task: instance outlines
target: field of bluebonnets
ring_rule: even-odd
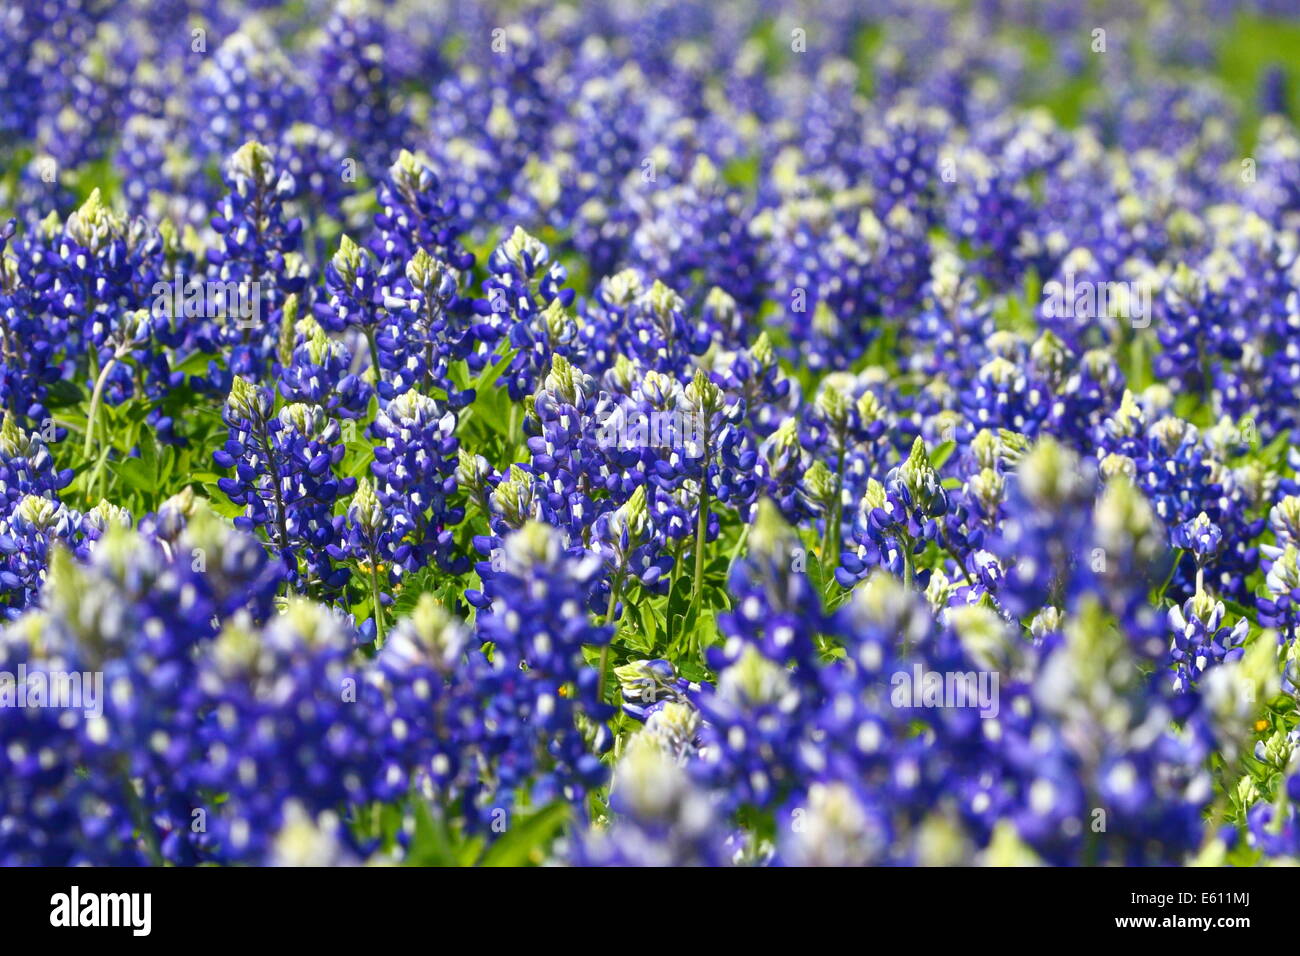
[[[1300,145],[1294,120],[1300,29],[1288,2],[962,2],[259,2],[15,0],[0,12],[0,609],[0,863],[1254,864],[1293,860],[1300,851],[1299,611]]]

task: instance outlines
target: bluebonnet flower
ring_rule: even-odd
[[[862,490],[862,475],[880,464],[879,457],[888,422],[888,412],[875,393],[869,387],[858,390],[858,384],[833,373],[823,381],[814,401],[805,411],[801,439],[804,445],[823,465],[834,484],[827,492],[821,504],[828,563],[837,563],[843,536],[843,514],[846,497]]]
[[[406,150],[402,150],[377,189],[382,211],[375,216],[376,235],[370,247],[387,267],[387,263],[406,264],[419,249],[459,270],[468,270],[473,264],[473,256],[462,249],[458,237],[461,224],[452,205],[444,196],[438,177],[424,160]]]
[[[202,499],[187,490],[164,502],[153,522],[141,521],[141,529],[157,542],[181,581],[210,606],[211,620],[226,621],[242,614],[259,626],[272,617],[275,599],[285,579],[284,566],[272,559],[254,536],[237,530],[218,517]],[[112,513],[100,521],[112,519],[119,525],[129,526],[125,516]],[[85,526],[93,511],[82,517]]]
[[[40,591],[53,547],[59,543],[71,546],[78,528],[79,516],[56,499],[29,493],[10,503],[5,515],[0,520],[0,580],[5,614],[11,618],[35,602]]]
[[[1034,437],[1050,409],[1051,389],[1044,383],[1026,375],[1019,363],[999,355],[994,357],[980,367],[963,398],[964,411],[968,420],[978,427],[1006,428]]]
[[[458,442],[455,433],[455,415],[434,400],[412,389],[383,404],[371,428],[381,443],[375,447],[372,468],[379,502],[389,512],[402,514],[402,522],[409,530],[410,540],[394,552],[394,559],[409,570],[425,566],[432,560],[448,570],[460,570],[465,562],[452,556],[451,526],[459,524],[465,512],[450,503],[457,489]]]
[[[841,3],[774,57],[791,4],[717,10],[702,4],[528,6],[500,25],[492,4],[340,3],[313,26],[313,4],[193,12],[189,0],[15,2],[0,14],[0,205],[15,210],[0,238],[0,671],[103,673],[102,714],[25,706],[0,723],[0,864],[463,862],[527,822],[567,821],[530,859],[591,864],[1223,864],[1297,855],[1300,741],[1290,701],[1300,681],[1300,454],[1286,447],[1300,420],[1300,306],[1293,225],[1300,210],[1300,140],[1284,110],[1262,119],[1195,74],[1219,67],[1200,4],[1168,4],[1130,15],[1107,57],[1089,56],[1083,15],[1065,6],[923,4],[882,14]],[[1070,129],[1022,103],[1046,89],[1101,78]],[[969,680],[997,682],[978,708],[939,699]],[[1027,27],[1063,54],[1046,67],[1016,48]],[[1135,35],[1151,38],[1140,71],[1126,54]],[[1274,70],[1261,104],[1282,109]]]
[[[533,29],[518,21],[501,28],[502,34],[491,34],[492,44],[482,50],[487,58],[481,68],[467,64],[456,74],[440,82],[435,89],[436,110],[430,122],[437,146],[437,169],[456,204],[458,217],[467,222],[483,222],[498,218],[505,210],[508,192],[530,156],[541,153],[549,123],[554,115],[553,95],[545,76],[547,51]]]
[[[798,198],[755,219],[754,230],[768,240],[770,262],[768,266],[777,299],[784,305],[792,337],[812,369],[846,367],[846,342],[854,353],[866,350],[877,334],[876,316],[894,308],[907,309],[918,294],[928,266],[926,255],[914,247],[924,241],[920,220],[901,205],[893,207],[883,224],[873,210],[852,195],[843,198],[848,210],[840,212],[832,204],[818,198]]]
[[[6,719],[0,727],[0,769],[0,819],[22,821],[22,826],[6,826],[0,833],[0,859],[7,865],[141,864],[147,859],[133,835],[134,825],[119,775],[78,773],[78,768],[111,766],[104,743],[74,729],[84,722],[82,715],[60,707],[7,707]],[[59,672],[72,672],[81,665],[73,647],[51,647],[53,636],[43,617],[34,613],[0,631],[0,666],[10,676],[26,668],[29,684]],[[36,652],[41,638],[47,642],[43,652]],[[17,693],[11,680],[5,694]]]
[[[956,151],[949,161],[955,164],[954,177],[956,194],[948,209],[950,233],[973,246],[979,269],[997,289],[1017,285],[1027,267],[1034,264],[1031,248],[1026,248],[1026,236],[1036,224],[1037,213],[1021,160],[987,155],[978,146],[969,146]]]
[[[476,540],[476,545],[482,553],[488,553],[499,546],[501,538],[511,531],[517,531],[527,522],[540,517],[541,509],[534,476],[517,464],[512,464],[506,474],[499,476],[488,496],[488,510],[487,515],[493,536],[484,536],[485,540]],[[476,566],[482,576],[485,570],[481,564]],[[479,604],[471,597],[471,603]]]
[[[348,838],[343,822],[337,812],[332,810],[322,811],[313,818],[296,799],[285,802],[281,817],[281,823],[266,858],[266,865],[280,867],[340,867],[361,865],[361,853]]]
[[[364,679],[354,660],[355,643],[343,621],[329,610],[299,597],[261,632],[251,630],[244,620],[229,621],[202,659],[197,682],[210,717],[199,730],[204,757],[189,770],[197,787],[227,794],[226,801],[207,809],[206,832],[199,836],[200,850],[223,862],[260,861],[270,850],[291,799],[316,814],[350,802],[363,802],[394,784],[371,740],[383,732],[384,714],[364,692]]]
[[[384,302],[378,274],[378,266],[372,254],[352,241],[346,234],[340,238],[339,248],[326,266],[326,289],[329,295],[329,303],[319,303],[316,308],[316,316],[326,328],[333,332],[342,332],[350,328],[360,329],[369,346],[371,362],[377,376],[381,368],[375,336],[380,321]]]
[[[131,213],[165,221],[169,220],[196,227],[207,221],[209,206],[217,200],[216,189],[205,190],[203,196],[191,196],[186,193],[200,173],[200,162],[185,149],[191,144],[178,145],[176,128],[164,118],[137,112],[126,121],[114,161],[125,170],[123,188],[124,198]]]
[[[488,661],[470,650],[471,635],[466,627],[439,605],[431,594],[422,594],[411,614],[397,623],[375,658],[375,667],[366,677],[381,695],[387,718],[395,732],[383,738],[388,750],[387,760],[423,789],[426,784],[445,799],[472,786],[480,761],[492,758],[490,753],[478,751],[484,731],[473,710],[476,679],[489,671]]]
[[[1213,792],[1203,762],[1208,744],[1192,725],[1180,730],[1169,725],[1167,705],[1148,692],[1139,670],[1133,666],[1124,680],[1100,676],[1129,656],[1128,641],[1094,606],[1084,608],[1066,634],[1066,641],[1043,664],[1036,682],[1035,701],[1057,722],[1064,741],[1090,741],[1085,748],[1074,742],[1076,766],[1072,780],[1055,779],[1053,784],[1087,789],[1088,806],[1099,807],[1106,815],[1106,840],[1092,840],[1091,860],[1111,859],[1130,864],[1175,861],[1198,845],[1201,835],[1201,815]]]
[[[798,421],[794,418],[788,418],[762,442],[758,449],[757,474],[761,477],[763,493],[777,504],[787,521],[798,522],[808,509],[804,503],[800,485],[811,466],[808,454],[801,445],[798,432]],[[834,489],[828,489],[827,497],[834,499]]]
[[[6,10],[4,25],[8,40],[4,52],[3,68],[0,72],[0,130],[6,139],[16,145],[34,138],[37,120],[42,111],[41,76],[42,67],[65,47],[84,41],[89,18],[85,10],[64,11],[64,22],[69,36],[56,47],[45,46],[43,57],[41,43],[47,44],[54,35],[55,11],[46,9],[38,4],[14,4]],[[7,147],[3,155],[6,162],[11,158]]]
[[[359,478],[355,493],[344,518],[335,520],[335,543],[327,547],[329,556],[339,561],[353,560],[364,579],[368,579],[372,617],[363,624],[360,633],[366,641],[374,640],[382,645],[384,638],[384,606],[392,601],[391,585],[393,564],[405,557],[409,546],[401,543],[408,530],[410,519],[400,512],[393,514],[386,511],[367,477]]]
[[[353,356],[344,343],[328,337],[322,327],[311,316],[295,319],[298,312],[297,298],[292,296],[287,300],[281,320],[283,324],[282,334],[281,369],[277,390],[288,403],[301,402],[320,406],[332,415],[347,419],[356,420],[366,415],[373,390],[370,384],[353,372]]]
[[[639,362],[647,368],[667,374],[683,375],[687,373],[695,360],[706,352],[712,338],[712,330],[706,321],[691,321],[685,301],[674,289],[657,279],[650,283],[636,270],[628,269],[606,278],[582,314],[584,354],[592,369],[609,370],[621,356]]]
[[[1096,576],[1092,587],[1099,593],[1096,598],[1123,626],[1137,656],[1146,660],[1159,660],[1164,654],[1164,629],[1149,601],[1149,591],[1166,578],[1171,563],[1167,532],[1152,506],[1131,481],[1122,476],[1116,476],[1107,482],[1095,505],[1093,530],[1088,560],[1079,564],[1080,572]]]
[[[866,137],[870,157],[872,181],[878,193],[902,203],[926,225],[937,220],[937,202],[942,180],[934,175],[939,169],[940,152],[948,135],[951,119],[944,110],[922,104],[909,92],[887,108],[877,124],[867,126]]]
[[[302,240],[302,220],[286,216],[283,203],[294,192],[292,177],[285,171],[276,172],[274,157],[266,147],[250,140],[231,156],[224,173],[228,190],[212,220],[212,227],[221,237],[221,248],[207,250],[207,260],[220,281],[240,284],[250,296],[256,293],[261,313],[250,322],[227,321],[213,333],[213,346],[228,352],[226,373],[213,362],[208,373],[209,385],[220,392],[229,387],[229,375],[260,378],[274,357],[278,343],[277,331],[267,320],[286,295],[303,292],[306,280],[296,259]]]
[[[877,805],[857,793],[851,785],[841,782],[826,783],[818,781],[810,784],[806,793],[791,798],[789,811],[781,816],[791,824],[782,830],[779,858],[783,864],[796,866],[868,866],[886,860],[893,833],[887,814]]]
[[[937,519],[941,519],[949,507],[947,494],[930,462],[923,440],[918,437],[914,443],[909,458],[887,474],[885,484],[870,479],[854,520],[852,533],[858,548],[843,555],[835,576],[846,588],[862,577],[873,564],[882,564],[901,576],[910,585],[915,573],[915,556],[928,541],[936,540],[941,532]]]
[[[3,344],[5,362],[0,363],[0,397],[6,410],[35,422],[42,422],[46,417],[45,402],[49,385],[59,379],[58,350],[60,328],[53,323],[42,321],[39,292],[35,287],[35,277],[29,270],[40,263],[34,262],[24,268],[18,257],[4,254],[16,230],[16,221],[12,219],[0,226],[0,340]]]
[[[624,712],[643,721],[654,713],[672,703],[689,706],[688,691],[700,689],[678,675],[672,663],[664,659],[649,660],[632,660],[613,669],[613,673],[618,681]]]
[[[1264,546],[1266,571],[1265,586],[1268,596],[1257,601],[1261,625],[1281,628],[1287,641],[1294,641],[1300,621],[1300,550],[1292,542],[1282,547],[1269,550],[1270,546]]]
[[[194,127],[192,142],[204,155],[224,159],[250,138],[271,143],[306,114],[310,96],[297,79],[293,66],[283,54],[276,39],[261,21],[252,21],[224,38],[212,55],[203,59],[191,92]]]
[[[496,249],[488,261],[491,275],[484,283],[485,339],[504,334],[509,348],[516,350],[510,364],[506,383],[511,398],[516,401],[535,390],[538,378],[551,363],[552,355],[559,354],[570,360],[576,359],[582,350],[577,321],[565,311],[574,298],[574,290],[564,288],[568,272],[557,262],[551,264],[549,247],[517,227]]]
[[[670,286],[685,291],[695,301],[702,301],[709,288],[720,286],[745,310],[757,308],[760,272],[757,242],[747,234],[748,215],[741,196],[725,184],[712,158],[702,154],[696,156],[682,180],[666,186],[643,182],[625,197],[639,210],[639,222],[631,237],[629,256],[633,263]],[[704,280],[700,286],[691,281],[697,271]]]
[[[799,779],[801,742],[808,730],[802,718],[812,704],[783,667],[763,655],[756,645],[747,643],[736,659],[719,674],[716,689],[700,696],[698,705],[704,724],[700,771],[714,788],[725,794],[729,809],[744,807],[769,808],[779,803]]]
[[[130,512],[101,498],[97,505],[80,515],[79,531],[81,539],[74,553],[78,559],[84,561],[88,560],[95,544],[114,528],[131,528],[134,522]]]
[[[663,552],[664,541],[661,533],[657,533],[650,519],[647,503],[646,489],[643,485],[637,487],[630,498],[618,508],[602,513],[593,525],[592,538],[608,569],[611,583],[611,607],[616,605],[618,595],[624,585],[634,581],[650,591],[660,590],[657,586],[674,564],[672,558]]]
[[[141,305],[131,297],[131,271],[126,238],[127,225],[123,217],[105,204],[99,190],[95,189],[81,206],[68,216],[61,229],[54,213],[42,223],[39,250],[35,245],[29,249],[34,265],[41,269],[42,298],[55,324],[51,333],[65,337],[64,354],[77,357],[99,346],[117,308]]]
[[[1221,547],[1223,538],[1222,530],[1210,520],[1205,512],[1201,512],[1197,517],[1181,524],[1172,531],[1172,540],[1174,545],[1192,552],[1198,566],[1202,566],[1210,560]]]
[[[408,129],[409,119],[383,52],[388,44],[389,32],[383,20],[369,14],[364,3],[346,0],[336,7],[325,26],[323,39],[316,52],[315,106],[319,114],[319,126],[338,131],[363,158],[372,179],[376,179],[391,160],[395,144],[402,142]]]
[[[784,664],[794,661],[800,676],[807,677],[816,670],[820,652],[819,635],[828,629],[819,597],[807,574],[808,555],[793,528],[786,524],[769,498],[759,502],[750,534],[748,555],[734,564],[727,584],[733,598],[734,610],[718,616],[719,631],[728,639],[738,639],[758,647],[767,658]]]
[[[717,866],[725,862],[725,848],[716,815],[706,792],[700,788],[658,734],[647,728],[631,737],[616,767],[610,791],[611,807],[619,816],[604,829],[594,829],[581,835],[570,860],[577,865],[622,866]]]
[[[101,676],[99,697],[84,687],[85,719],[69,720],[66,708],[45,711],[49,718],[7,723],[7,755],[19,762],[10,768],[18,781],[26,778],[31,731],[42,725],[58,735],[45,741],[70,763],[48,763],[30,791],[44,806],[17,812],[31,824],[22,837],[32,851],[48,862],[195,862],[191,810],[206,806],[191,784],[201,759],[196,734],[201,711],[197,657],[228,615],[266,615],[278,578],[264,576],[269,566],[260,546],[198,510],[171,550],[119,526],[109,526],[81,566],[66,551],[54,549],[40,607],[15,623],[3,646],[42,647],[40,659],[28,658],[33,666],[52,671],[72,668]],[[58,835],[46,832],[46,825],[63,827]]]
[[[0,498],[13,505],[22,496],[33,494],[52,498],[74,478],[73,469],[57,469],[44,436],[40,431],[26,432],[7,409],[0,424]]]
[[[528,787],[535,799],[546,800],[562,796],[572,799],[602,783],[606,774],[597,756],[612,743],[604,723],[612,709],[602,702],[597,671],[583,662],[582,647],[602,647],[611,639],[611,628],[591,624],[584,609],[601,560],[591,553],[573,555],[566,551],[558,531],[531,520],[504,538],[493,567],[483,581],[486,603],[479,606],[478,638],[492,644],[493,690],[482,719],[490,724],[507,752],[501,755],[495,769],[495,790],[503,796],[517,788]]]
[[[1241,647],[1247,635],[1248,622],[1244,617],[1231,627],[1225,624],[1225,607],[1222,601],[1216,601],[1205,590],[1199,590],[1181,607],[1172,607],[1169,611],[1169,627],[1173,634],[1174,647],[1171,653],[1176,671],[1175,686],[1182,691],[1196,682],[1205,670],[1224,660],[1231,660],[1242,653]]]
[[[562,219],[564,226],[572,229],[571,242],[595,276],[611,275],[624,257],[628,238],[636,217],[622,204],[619,189],[626,176],[639,170],[645,108],[637,94],[645,78],[634,64],[621,65],[602,44],[591,57],[590,69],[578,74],[582,79],[564,120],[553,127],[548,139],[562,164],[554,163],[560,193],[550,211],[552,220]]]
[[[1127,391],[1119,409],[1105,424],[1099,443],[1103,451],[1133,459],[1136,482],[1150,499],[1160,519],[1172,529],[1195,519],[1203,509],[1209,522],[1228,528],[1234,538],[1238,532],[1238,517],[1231,512],[1231,499],[1224,496],[1218,478],[1223,472],[1202,440],[1198,429],[1181,419],[1167,416],[1148,426],[1148,415]],[[1203,555],[1197,560],[1188,559],[1181,564],[1174,584],[1178,592],[1190,593],[1195,570],[1213,564],[1209,555]],[[1248,522],[1242,521],[1243,541],[1257,533]],[[1215,550],[1231,560],[1236,548]]]
[[[303,583],[337,587],[346,581],[348,570],[333,568],[326,552],[336,537],[331,515],[335,501],[354,492],[355,478],[339,478],[333,471],[344,455],[339,424],[317,405],[292,404],[273,415],[270,391],[236,377],[222,413],[231,438],[213,454],[218,466],[235,469],[234,477],[221,478],[217,485],[234,503],[245,506],[245,513],[235,523],[243,530],[263,529],[279,557],[285,561],[296,580],[305,572]],[[306,564],[299,567],[299,556]]]
[[[376,338],[380,367],[385,373],[378,386],[381,398],[390,399],[412,387],[428,394],[436,388],[442,390],[451,408],[458,408],[474,400],[474,389],[458,389],[450,378],[449,363],[469,357],[478,345],[467,300],[458,297],[459,274],[444,262],[419,248],[405,265],[403,295],[393,295],[391,289],[385,293],[386,318],[382,319]]]
[[[724,391],[704,370],[699,369],[681,393],[678,407],[694,431],[685,441],[685,456],[681,464],[686,479],[695,483],[701,518],[707,517],[709,498],[745,514],[754,501],[757,487],[751,471],[757,456],[752,438],[742,425],[744,401]],[[667,471],[662,462],[656,465],[656,470],[662,477]]]
[[[85,39],[84,47],[72,55],[58,58],[48,65],[42,84],[46,100],[36,122],[36,145],[39,153],[50,157],[62,168],[72,168],[101,159],[109,152],[111,141],[123,118],[126,108],[125,90],[130,86],[134,65],[142,52],[130,34],[111,21],[92,17],[89,24],[91,32]],[[55,20],[55,35],[61,32]]]
[[[782,372],[767,332],[761,332],[748,348],[718,353],[712,369],[722,377],[726,388],[740,395],[745,403],[747,422],[757,435],[768,435],[779,424],[784,411],[793,407],[798,397],[798,392],[791,380]],[[726,315],[735,314],[734,303],[717,288],[711,291],[704,308],[705,318],[710,325],[724,325]]]
[[[624,448],[622,441],[639,437],[624,430],[622,412],[599,393],[594,379],[569,363],[562,355],[556,354],[533,402],[533,415],[525,422],[540,513],[550,524],[565,530],[573,541],[590,541],[592,527],[604,510],[621,504],[634,493],[638,477],[630,470],[642,452],[632,447]]]
[[[1075,454],[1047,436],[1030,447],[1021,439],[1016,439],[1018,462],[1007,483],[1006,519],[989,542],[989,550],[1001,560],[1005,570],[1004,580],[996,599],[1013,614],[1021,617],[1046,606],[1061,607],[1068,596],[1076,593],[1090,530],[1096,479]]]
[[[1220,342],[1227,342],[1231,317],[1221,292],[1216,292],[1203,274],[1181,262],[1165,289],[1163,297],[1155,303],[1157,327],[1161,340],[1162,349],[1154,368],[1162,380],[1176,380],[1188,387],[1204,390],[1213,384],[1208,380],[1209,364],[1216,356]],[[1238,345],[1229,357],[1240,357]]]
[[[347,154],[346,143],[331,131],[308,123],[292,122],[275,150],[277,165],[292,177],[292,191],[284,198],[308,220],[308,234],[319,234],[321,219],[339,221],[351,226],[354,220],[349,202],[356,190],[355,160]],[[325,248],[319,239],[309,250],[315,262],[324,258]]]
[[[973,350],[982,350],[995,328],[989,304],[980,297],[975,280],[960,257],[949,249],[937,249],[933,255],[929,279],[922,294],[922,307],[906,331],[918,348],[907,361],[907,365],[934,376],[964,369]]]

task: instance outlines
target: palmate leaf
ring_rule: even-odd
[[[653,610],[647,602],[624,601],[623,606],[623,617],[619,628],[617,641],[630,650],[643,656],[653,654],[660,626]]]
[[[391,615],[394,620],[407,616],[413,611],[422,595],[428,593],[437,595],[441,592],[438,571],[433,567],[426,567],[402,577],[401,590],[391,607]]]

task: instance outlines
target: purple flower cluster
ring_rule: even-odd
[[[1212,35],[1242,47],[1241,12],[1295,29],[1259,0],[1098,5],[1096,31],[1064,0],[1035,4],[579,3],[219,3],[200,18],[176,3],[21,3],[0,21],[0,264],[0,865],[491,861],[494,853],[583,865],[1248,864],[1300,855],[1300,454],[1292,449],[1300,422],[1300,142],[1282,70],[1261,62],[1258,104],[1233,86]]]

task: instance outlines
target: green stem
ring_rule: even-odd
[[[621,588],[621,579],[617,578],[611,588],[610,596],[605,617],[605,624],[611,624],[613,620]]]
[[[154,866],[162,866],[164,862],[161,851],[161,844],[157,830],[149,816],[148,811],[136,790],[124,763],[121,769],[121,779],[131,816],[146,846],[149,856]]]
[[[822,550],[824,567],[832,569],[838,566],[841,538],[843,479],[843,472],[845,452],[844,436],[841,435],[836,468],[835,494],[830,518],[826,526]]]
[[[705,543],[707,534],[708,507],[709,503],[708,490],[707,459],[701,483],[700,498],[697,523],[696,536],[694,580],[692,594],[692,608],[697,609],[702,593],[702,585],[704,574]]]
[[[684,539],[680,539],[670,548],[673,558],[673,564],[669,575],[668,606],[671,607],[672,596],[676,590],[681,568],[684,549]],[[672,613],[668,611],[668,617],[666,633],[667,649],[669,653],[675,646],[677,636],[672,631]]]
[[[909,536],[905,534],[900,534],[900,540],[902,547],[903,573],[903,581],[904,587],[910,590],[912,588],[914,571],[913,570],[912,542]]]
[[[686,620],[693,622],[697,620],[702,601],[705,549],[707,530],[708,504],[707,485],[707,468],[702,486],[699,515],[697,524],[695,566],[691,605],[691,611]],[[692,626],[687,640],[687,653],[693,657],[697,655],[696,638],[699,628]]]
[[[947,535],[945,532],[942,537],[944,549],[952,558],[956,564],[958,569],[965,578],[968,584],[973,586],[975,582],[970,574],[965,567],[964,563],[948,539]]]
[[[369,326],[365,328],[365,335],[369,346],[369,350],[376,380],[377,384],[381,377],[381,370],[379,353],[374,328]]]
[[[1184,553],[1183,549],[1179,548],[1175,548],[1171,565],[1168,573],[1155,598],[1155,603],[1161,603],[1164,599],[1165,595],[1170,584],[1177,571],[1178,566]]]
[[[605,684],[609,660],[610,648],[614,635],[611,635],[610,640],[602,647],[599,665],[598,692],[601,703],[605,702]],[[623,580],[619,577],[615,579],[611,589],[605,621],[607,625],[613,623]]]
[[[268,469],[270,474],[277,515],[277,526],[280,550],[282,555],[288,551],[287,519],[280,487],[280,472],[278,466],[278,460],[272,447],[266,423],[259,420],[259,435],[267,460]]]
[[[729,559],[726,575],[726,579],[730,580],[732,570],[741,552],[744,550],[752,525],[746,524],[738,537]]]
[[[108,377],[118,360],[116,353],[104,366],[96,378],[92,394],[87,420],[87,426],[84,447],[84,456],[89,459],[93,456],[96,425],[99,406],[102,398],[102,393]]]
[[[382,647],[385,637],[385,626],[378,571],[378,560],[372,553],[370,565],[370,575],[374,618],[376,625],[376,647]]]
[[[507,438],[512,450],[517,445],[516,438],[520,425],[520,405],[516,403],[511,403],[508,424],[508,431]]]
[[[680,570],[682,562],[682,552],[684,550],[679,541],[672,549],[674,561],[670,574],[669,591],[670,598],[676,587],[677,582],[680,576]]]

